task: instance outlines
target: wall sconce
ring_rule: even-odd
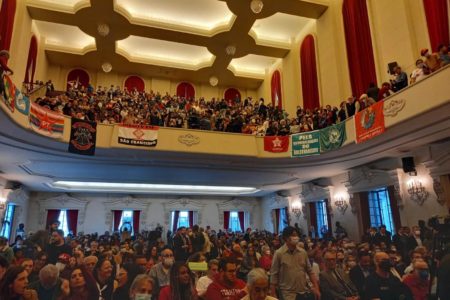
[[[297,219],[299,219],[302,213],[302,206],[300,201],[298,200],[297,200],[293,202],[291,206],[291,212],[295,215]]]
[[[0,197],[0,210],[4,210],[6,206],[6,198]]]
[[[418,205],[423,205],[424,201],[428,198],[429,193],[428,193],[420,180],[416,180],[412,179],[407,184],[407,189],[408,193],[410,196],[411,200],[415,201]]]
[[[346,209],[347,211],[348,205],[346,199],[346,197],[342,194],[337,194],[336,196],[335,194],[335,199],[334,203],[338,211],[339,210],[344,216]]]

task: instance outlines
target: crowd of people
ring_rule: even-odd
[[[112,85],[108,88],[100,86],[96,89],[90,84],[86,87],[73,81],[66,93],[55,97],[37,98],[37,103],[51,110],[57,111],[71,117],[106,124],[113,124],[117,123],[147,125],[219,131],[267,136],[277,135],[281,136],[320,129],[343,121],[352,116],[359,111],[383,99],[413,83],[418,82],[429,74],[448,64],[450,60],[447,46],[441,45],[438,53],[430,53],[428,49],[423,49],[420,54],[425,58],[417,60],[415,69],[410,76],[408,82],[408,76],[398,65],[394,69],[394,79],[390,82],[384,82],[379,89],[375,83],[370,84],[366,93],[356,97],[350,97],[341,103],[339,108],[328,105],[311,109],[303,109],[298,105],[295,116],[290,116],[285,110],[266,102],[262,98],[258,100],[249,97],[242,100],[238,97],[229,100],[213,98],[209,100],[202,98],[195,99],[150,91],[150,92],[139,91],[135,88],[131,90]],[[50,93],[54,88],[51,81],[47,85]]]
[[[300,226],[286,226],[280,234],[248,229],[244,232],[217,231],[195,225],[191,228],[180,227],[173,235],[170,231],[162,239],[162,227],[150,232],[135,233],[132,237],[126,230],[112,234],[90,234],[65,237],[58,221],[54,221],[48,230],[38,231],[27,237],[22,232],[11,246],[5,238],[0,239],[0,299],[51,300],[126,300],[192,300],[202,299],[213,300],[227,299],[264,300],[282,299],[287,300],[320,299],[326,300],[343,299],[371,299],[392,300],[405,299],[424,300],[437,289],[441,300],[450,299],[450,289],[448,282],[450,267],[450,253],[449,248],[438,255],[432,251],[433,238],[437,232],[420,221],[417,226],[400,228],[393,237],[384,226],[369,228],[359,243],[349,239],[345,229],[337,222],[335,232],[321,239],[303,235]]]

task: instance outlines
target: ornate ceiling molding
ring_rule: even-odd
[[[204,202],[197,201],[187,197],[180,197],[180,198],[172,200],[168,202],[163,204],[164,209],[165,223],[166,227],[170,226],[171,217],[171,213],[178,210],[185,211],[193,211],[197,212],[197,221],[200,225],[201,223],[204,206],[208,205]]]
[[[105,224],[108,228],[112,228],[113,216],[112,210],[137,210],[141,211],[140,222],[140,228],[145,228],[147,222],[147,218],[148,212],[151,202],[145,199],[136,198],[129,195],[113,199],[108,201],[104,201],[103,204],[105,208]]]
[[[243,211],[247,213],[248,213],[249,222],[250,226],[253,226],[253,219],[254,219],[251,212],[253,211],[254,205],[253,201],[247,200],[242,200],[237,198],[233,198],[233,199],[219,203],[217,203],[219,222],[219,224],[223,225],[224,223],[224,212],[227,211]]]
[[[67,194],[62,194],[55,197],[39,200],[36,201],[39,207],[39,225],[45,225],[46,214],[47,215],[46,211],[50,209],[73,209],[78,210],[78,224],[82,225],[84,223],[86,211],[86,208],[90,201],[87,200],[75,198]]]

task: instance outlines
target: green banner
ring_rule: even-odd
[[[320,135],[320,131],[314,131],[310,132],[292,135],[292,157],[299,157],[320,154],[320,140],[319,142]]]
[[[346,137],[345,122],[344,122],[331,126],[330,126],[320,130],[320,148],[321,152],[324,152],[337,149],[341,147],[345,141]]]

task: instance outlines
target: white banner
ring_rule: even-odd
[[[153,126],[131,125],[118,125],[118,143],[128,145],[134,146],[151,147],[155,147],[157,144],[158,131],[158,127]]]

